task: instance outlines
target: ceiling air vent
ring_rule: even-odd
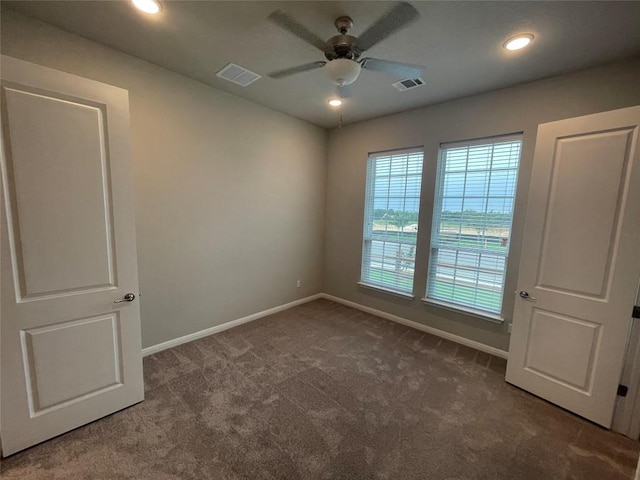
[[[396,89],[400,91],[404,91],[424,85],[424,80],[420,78],[413,79],[406,79],[396,82],[392,84]]]
[[[219,71],[216,76],[232,82],[238,85],[245,87],[258,80],[261,76],[238,65],[233,63],[230,63]]]

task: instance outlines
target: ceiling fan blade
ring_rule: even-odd
[[[268,76],[275,79],[281,78],[307,71],[323,67],[327,63],[323,61],[314,62],[280,70],[268,73]]]
[[[393,74],[400,78],[417,78],[421,76],[424,67],[417,65],[372,58],[365,58],[360,61],[362,68],[373,71],[385,72]]]
[[[403,2],[394,7],[386,13],[357,38],[356,43],[356,47],[362,52],[369,49],[373,46],[409,24],[419,17],[419,13],[413,6],[408,3]]]
[[[288,14],[280,10],[272,12],[268,17],[268,19],[296,36],[311,45],[324,52],[326,44],[323,40],[309,30]]]

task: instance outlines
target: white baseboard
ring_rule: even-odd
[[[171,348],[235,327],[288,309],[323,297],[323,294],[317,294],[307,297],[291,302],[266,310],[212,327],[148,347],[142,349],[142,353],[143,357]]]
[[[434,335],[454,342],[504,359],[508,359],[508,352],[497,348],[493,347],[441,330],[431,327],[391,314],[350,301],[329,294],[323,293],[321,297],[371,314]]]
[[[336,302],[418,330],[423,331],[501,358],[508,358],[508,352],[441,330],[431,327],[382,311],[324,293],[320,293],[263,311],[196,332],[142,349],[142,355],[146,356],[226,330],[288,309],[309,302],[322,298]]]

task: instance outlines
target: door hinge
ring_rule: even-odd
[[[636,305],[633,307],[632,314],[632,318],[640,319],[640,305]]]
[[[626,397],[628,392],[628,387],[625,385],[620,384],[618,387],[617,392],[617,396],[624,397]]]

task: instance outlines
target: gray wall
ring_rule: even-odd
[[[1,50],[5,54],[125,88],[130,94],[140,280],[144,346],[149,346],[322,291],[502,349],[508,349],[507,327],[420,303],[425,286],[438,143],[523,131],[524,142],[503,316],[511,318],[537,124],[640,103],[640,59],[537,82],[347,126],[328,135],[320,129],[13,12],[3,8]],[[417,300],[409,301],[358,287],[361,251],[365,172],[367,152],[422,145],[426,148],[415,291]],[[294,286],[299,278],[303,288]]]
[[[324,288],[327,293],[505,350],[510,342],[506,327],[512,316],[526,207],[537,125],[545,122],[640,104],[640,58],[629,61],[536,82],[351,125],[330,133],[328,160]],[[508,266],[503,314],[507,321],[501,325],[422,303],[426,285],[437,155],[439,143],[504,134],[523,131],[524,135],[510,256]],[[416,257],[415,300],[407,300],[358,286],[361,259],[366,163],[368,153],[378,151],[423,145],[425,154],[418,245]]]
[[[322,275],[327,133],[322,129],[249,102],[71,34],[4,9],[2,11],[1,53],[124,88],[129,91],[140,285],[143,345],[149,346],[321,292]],[[303,286],[295,288],[299,278]]]

